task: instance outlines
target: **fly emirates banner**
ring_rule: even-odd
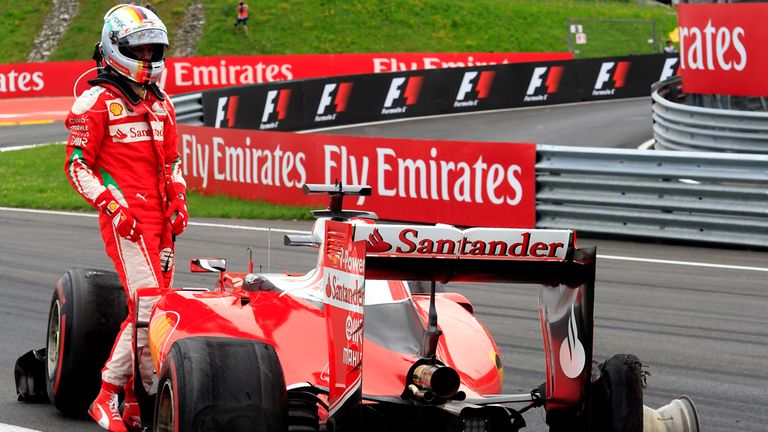
[[[372,186],[373,195],[369,197],[350,197],[345,200],[344,208],[374,211],[381,219],[417,222],[437,222],[461,225],[530,228],[535,227],[535,143],[496,143],[370,138],[199,127],[179,124],[179,142],[183,171],[189,188],[206,194],[218,194],[251,200],[261,200],[276,204],[299,205],[323,208],[327,206],[327,197],[303,195],[302,188],[305,183],[323,183],[366,184]]]
[[[362,74],[455,67],[465,67],[500,64],[560,60],[569,60],[573,58],[570,53],[553,52],[531,53],[401,53],[281,55],[168,58],[160,82],[165,91],[172,95],[209,89],[259,83],[356,74]],[[95,77],[95,62],[91,61],[0,64],[0,99],[25,97],[78,95],[88,88],[87,80]]]
[[[678,15],[680,54],[679,74],[682,78],[683,92],[688,93],[718,94],[744,96],[768,96],[768,81],[765,76],[768,68],[768,3],[733,3],[729,4],[678,4]]]

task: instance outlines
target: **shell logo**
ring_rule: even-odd
[[[162,312],[156,316],[153,316],[150,321],[148,333],[149,333],[148,344],[155,369],[160,371],[160,356],[164,349],[169,339],[170,335],[176,327],[180,318],[177,312]]]
[[[112,102],[109,106],[109,110],[112,115],[117,117],[118,116],[122,115],[123,111],[123,106],[120,104],[116,102]]]

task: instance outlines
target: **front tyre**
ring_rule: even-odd
[[[46,386],[50,400],[59,411],[70,416],[83,416],[98,392],[101,384],[101,371],[109,355],[120,327],[127,315],[126,298],[118,275],[114,272],[91,269],[71,269],[66,272],[57,283],[50,305],[47,337]]]
[[[162,367],[157,393],[154,432],[192,431],[217,431],[238,432],[253,431],[266,432],[286,430],[288,409],[286,388],[283,372],[277,354],[272,346],[261,342],[242,339],[214,337],[193,337],[178,340],[174,343]]]

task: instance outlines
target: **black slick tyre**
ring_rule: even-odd
[[[258,431],[262,432],[283,431],[287,430],[287,394],[283,372],[276,352],[272,346],[261,342],[242,339],[214,337],[192,337],[179,340],[174,343],[162,367],[157,391],[154,432],[193,431],[220,431],[233,432]]]
[[[57,409],[66,415],[79,417],[85,415],[89,405],[97,395],[101,384],[101,371],[110,353],[120,327],[127,315],[126,297],[117,273],[92,269],[70,269],[58,281],[52,297],[49,314],[47,335],[46,385],[49,398]]]

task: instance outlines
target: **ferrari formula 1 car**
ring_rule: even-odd
[[[191,270],[219,273],[213,289],[138,289],[136,302],[160,295],[148,322],[136,322],[134,328],[148,327],[149,343],[157,379],[151,395],[136,385],[142,406],[142,419],[148,431],[516,431],[525,426],[524,411],[543,406],[550,431],[699,431],[699,423],[693,403],[684,396],[657,410],[642,405],[643,372],[639,360],[632,355],[617,355],[598,365],[592,358],[593,310],[596,249],[576,248],[571,230],[474,228],[462,229],[446,225],[400,225],[375,223],[370,213],[342,210],[343,196],[371,194],[366,186],[304,185],[305,192],[330,194],[330,208],[313,213],[318,217],[311,234],[286,236],[286,245],[312,247],[318,251],[316,267],[303,274],[264,274],[227,271],[225,259],[194,259]],[[65,414],[82,415],[99,390],[101,368],[126,312],[123,290],[115,273],[80,269],[68,271],[57,284],[50,307],[47,348],[31,352],[17,362],[17,384],[20,400],[46,396]],[[503,374],[500,350],[463,295],[444,291],[443,282],[525,283],[539,285],[539,313],[545,354],[546,380],[541,386],[523,394],[502,394]]]

